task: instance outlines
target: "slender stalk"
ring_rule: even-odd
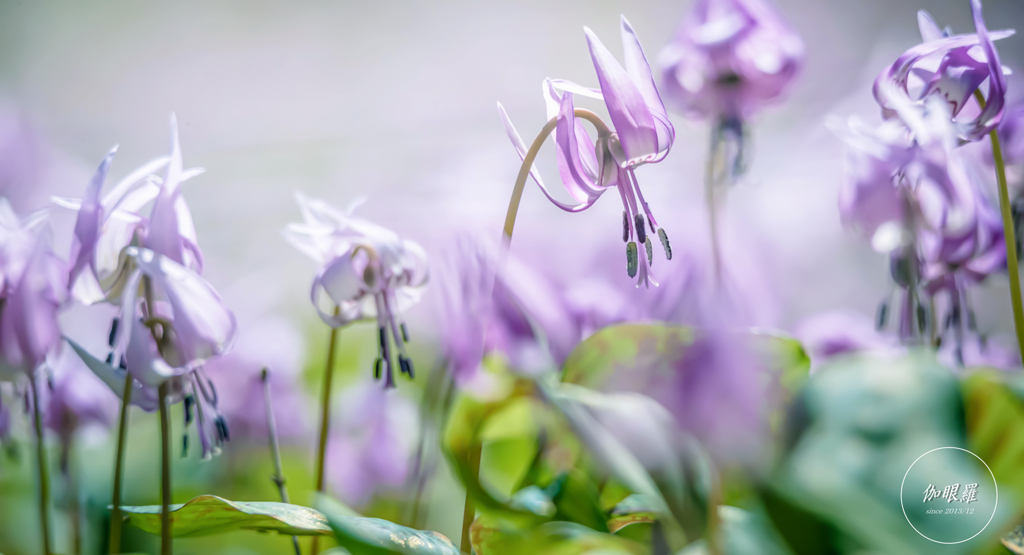
[[[471,553],[472,549],[470,537],[470,527],[475,518],[475,508],[472,498],[467,491],[464,508],[464,517],[461,535],[460,547],[461,553]],[[482,453],[482,445],[478,445],[470,454],[470,465],[474,474],[479,475],[480,465]]]
[[[120,412],[115,460],[115,465],[113,482],[111,519],[108,549],[111,554],[119,554],[121,546],[121,534],[122,522],[121,509],[122,473],[126,442],[129,410],[133,389],[133,379],[126,371],[124,390],[122,396],[122,403]]]
[[[161,435],[161,555],[170,555],[172,551],[172,539],[170,506],[172,494],[171,480],[170,441],[170,428],[168,398],[168,381],[159,386],[159,411]]]
[[[71,522],[72,534],[72,553],[76,555],[81,554],[82,538],[82,528],[81,523],[82,517],[78,485],[76,477],[74,461],[74,435],[73,433],[63,442],[60,460],[60,466],[63,476],[68,497],[68,517]]]
[[[990,133],[994,161],[998,185],[998,190],[1004,234],[1004,241],[1006,249],[1007,267],[1010,284],[1011,303],[1015,330],[1020,355],[1024,357],[1024,307],[1022,303],[1017,252],[1017,243],[1009,196],[1005,165],[997,130],[993,129]]]
[[[708,511],[707,536],[708,555],[721,555],[722,553],[719,534],[720,526],[718,511],[719,507],[722,503],[722,496],[720,476],[713,467],[712,472],[713,473],[711,487]]]
[[[276,428],[276,423],[271,400],[271,393],[269,381],[269,372],[267,368],[262,368],[261,379],[264,391],[265,408],[270,448],[275,472],[272,478],[278,489],[279,495],[283,503],[290,503],[285,480]],[[296,555],[301,555],[301,551],[297,536],[291,536]]]
[[[1004,242],[1006,250],[1008,276],[1010,283],[1011,305],[1013,316],[1015,332],[1020,356],[1024,358],[1024,305],[1022,305],[1017,250],[1017,243],[1008,188],[1005,163],[996,127],[989,132],[997,181],[999,201],[1004,233]],[[973,94],[979,104],[980,108],[984,109],[986,101],[980,90],[976,89]]]
[[[51,551],[50,544],[50,527],[48,506],[49,500],[49,480],[47,470],[47,460],[45,446],[39,394],[36,376],[32,375],[30,378],[36,440],[39,487],[39,513],[41,525],[42,547],[44,555],[50,555]]]
[[[547,137],[555,130],[557,123],[557,118],[552,118],[545,125],[537,136],[524,157],[507,210],[503,231],[506,247],[510,244],[519,207],[524,188],[534,161]],[[595,113],[588,110],[576,108],[574,116],[589,120],[595,127],[600,137],[612,134],[604,123]]]
[[[324,492],[324,470],[325,454],[329,430],[331,406],[331,396],[332,382],[336,350],[340,328],[332,327],[330,335],[321,400],[321,417],[319,439],[315,475],[317,492]],[[314,536],[312,540],[311,553],[315,555],[318,551],[318,537]],[[336,307],[336,313],[340,310]]]

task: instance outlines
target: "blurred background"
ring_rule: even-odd
[[[629,17],[653,65],[690,3],[685,1],[590,1],[482,3],[455,0],[439,2],[307,2],[299,6],[268,2],[182,2],[171,4],[116,2],[0,3],[0,191],[20,212],[47,206],[51,195],[80,197],[95,167],[113,144],[121,145],[111,173],[114,180],[168,149],[168,115],[177,113],[185,164],[208,172],[184,185],[206,260],[206,276],[239,314],[244,339],[268,349],[284,375],[299,374],[314,392],[327,334],[306,299],[315,266],[283,241],[280,229],[300,217],[292,195],[298,190],[343,207],[358,196],[369,197],[360,214],[419,242],[435,258],[460,231],[498,236],[519,162],[499,121],[495,103],[500,100],[527,141],[545,120],[540,82],[547,77],[597,84],[582,28],[588,25],[617,56],[619,13]],[[888,288],[888,261],[840,227],[835,197],[844,174],[842,143],[823,124],[829,114],[879,120],[870,84],[880,70],[918,40],[916,11],[927,8],[939,23],[962,33],[973,30],[967,0],[776,0],[807,46],[806,65],[788,100],[752,122],[753,158],[749,175],[730,193],[726,232],[756,258],[758,275],[773,292],[775,310],[759,324],[788,331],[805,316],[837,307],[872,314]],[[566,286],[593,273],[603,245],[619,246],[620,204],[606,199],[579,216],[558,211],[531,184],[525,194],[513,246]],[[676,245],[704,240],[703,167],[710,132],[706,124],[675,117],[678,139],[667,161],[638,171],[646,197]],[[263,443],[228,443],[223,457],[201,463],[194,454],[175,463],[175,483],[183,500],[217,483],[225,497],[275,500]],[[35,515],[14,500],[34,493],[29,451],[6,455],[0,468],[0,552],[17,553],[34,543],[35,534],[22,537]],[[297,503],[306,503],[311,480],[306,462],[313,447],[310,405],[300,402],[277,419],[308,423],[290,442],[285,461]],[[157,503],[158,451],[140,438],[129,453],[127,503]],[[342,385],[368,380],[376,349],[372,327],[356,326],[342,335]],[[1011,331],[1005,276],[996,276],[975,300],[983,329],[997,337]],[[109,490],[111,449],[102,433],[78,455],[91,460],[80,477],[100,509]],[[436,300],[431,293],[407,315],[419,367],[433,364]],[[458,538],[462,498],[451,477],[445,477],[450,498],[437,498],[427,527]],[[1011,27],[1024,21],[1024,2],[988,0],[984,11],[990,28]],[[287,549],[287,538],[228,535],[238,553]],[[85,343],[102,343],[107,333],[73,310],[66,318]],[[52,208],[57,248],[67,252],[73,213]],[[1015,35],[998,44],[1005,65],[1021,67],[1023,38]],[[151,436],[157,418],[135,415],[132,436]],[[223,544],[184,540],[178,552],[209,550],[228,553]],[[544,153],[541,170],[556,182],[553,152]],[[384,517],[395,510],[382,501],[374,510]],[[610,274],[629,287],[624,271]],[[1020,98],[1019,87],[1011,80],[1011,97]]]

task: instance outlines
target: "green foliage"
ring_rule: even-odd
[[[1015,376],[1017,385],[1003,374],[996,371],[973,372],[962,381],[965,410],[965,419],[970,449],[988,464],[1002,490],[1014,493],[1018,501],[1024,499],[1024,412],[1024,397],[1014,391],[1014,386],[1019,387],[1020,376]]]
[[[238,530],[252,530],[264,532],[275,532],[286,535],[325,535],[330,533],[326,518],[321,513],[309,508],[290,504],[271,502],[235,502],[211,495],[201,495],[184,504],[171,505],[172,535],[179,538],[215,535]],[[127,506],[121,507],[131,524],[151,534],[161,534],[161,505],[143,506]]]
[[[344,506],[323,496],[317,504],[325,515],[339,545],[353,555],[459,555],[459,550],[448,538],[436,532],[414,530],[386,520],[354,516]]]

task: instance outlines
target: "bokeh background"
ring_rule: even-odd
[[[342,206],[365,194],[362,214],[419,242],[435,257],[460,232],[498,235],[519,162],[498,119],[495,103],[501,101],[525,137],[543,124],[542,78],[555,77],[596,84],[582,28],[589,25],[617,54],[619,13],[629,17],[653,64],[687,8],[688,1],[537,1],[486,3],[451,0],[438,2],[182,2],[171,4],[122,2],[0,2],[0,191],[21,211],[47,206],[51,195],[80,196],[95,166],[112,145],[121,144],[112,174],[115,179],[168,148],[168,114],[177,113],[186,166],[204,166],[206,174],[184,185],[207,261],[205,274],[240,315],[243,332],[269,320],[282,362],[314,388],[327,334],[307,302],[314,265],[284,242],[280,229],[300,217],[292,195],[299,190]],[[843,307],[871,315],[888,289],[887,260],[840,227],[835,199],[843,174],[842,143],[823,125],[828,115],[879,118],[869,89],[875,74],[918,40],[916,10],[928,9],[939,23],[963,32],[973,30],[967,0],[777,0],[807,46],[806,66],[787,101],[754,121],[752,169],[730,196],[725,232],[746,246],[777,307],[762,324],[787,330],[815,312]],[[582,215],[563,214],[530,185],[522,202],[515,246],[567,286],[593,272],[602,245],[619,245],[620,205],[607,199]],[[702,173],[709,132],[706,124],[675,117],[678,139],[667,161],[638,172],[645,194],[675,244],[704,240]],[[229,443],[225,455],[210,462],[175,461],[178,494],[183,500],[217,482],[225,494],[274,499],[265,452],[233,452]],[[0,552],[17,553],[36,538],[21,539],[35,514],[14,499],[34,493],[27,451],[20,457],[7,453],[0,468]],[[157,451],[140,440],[129,453],[129,502],[156,502]],[[996,276],[976,299],[982,329],[997,337],[1011,330],[1004,276]],[[373,331],[358,328],[343,335],[342,384],[367,377],[374,354]],[[83,448],[83,479],[99,506],[110,482],[109,445],[101,433]],[[433,364],[436,302],[431,294],[407,315],[420,367]],[[298,502],[307,497],[312,434],[297,439],[285,459]],[[438,497],[428,527],[457,538],[461,519],[461,493]],[[984,5],[990,29],[1024,23],[1024,3],[1014,0],[988,0]],[[287,538],[235,538],[237,553],[287,548]],[[67,251],[73,215],[54,207],[53,224],[59,248]],[[1004,64],[1021,68],[1023,38],[1015,36],[998,43]],[[96,342],[106,333],[72,312],[67,320]],[[132,433],[144,438],[156,425],[139,416]],[[213,544],[185,541],[178,552],[210,549]],[[278,419],[310,419],[301,406]],[[553,153],[540,161],[554,181]],[[1011,79],[1011,97],[1020,98],[1022,89]]]

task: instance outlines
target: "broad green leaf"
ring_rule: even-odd
[[[719,536],[723,555],[792,555],[792,551],[788,548],[768,522],[763,516],[734,507],[722,505],[718,508],[719,522]],[[709,552],[705,539],[700,539],[682,551],[677,555],[703,555]]]
[[[459,555],[459,549],[446,537],[434,531],[421,531],[405,527],[386,520],[349,515],[341,504],[326,497],[320,497],[318,505],[326,516],[329,525],[339,545],[354,555]]]
[[[638,523],[651,523],[658,519],[657,511],[653,510],[645,498],[641,495],[633,494],[622,501],[611,510],[608,522],[608,527],[611,532],[616,533],[623,528]]]
[[[596,389],[604,389],[617,378],[629,379],[628,371],[640,364],[655,365],[660,361],[678,358],[680,350],[691,344],[694,338],[694,330],[688,327],[666,324],[620,324],[604,327],[579,344],[570,354],[563,366],[563,381]]]
[[[482,515],[471,525],[470,536],[474,552],[478,555],[579,555],[590,553],[633,555],[648,555],[650,548],[632,540],[610,534],[598,532],[578,524],[560,521],[550,522],[528,530],[524,530],[511,526],[497,517]]]
[[[1015,393],[1008,383],[1005,375],[993,370],[974,372],[960,382],[964,397],[967,432],[970,449],[987,463],[1002,488],[1013,489],[1019,499],[1024,499],[1024,415],[1024,400]]]
[[[1017,555],[1024,555],[1024,525],[1019,525],[1010,532],[1001,538],[1001,542],[1008,550]]]
[[[325,517],[317,511],[303,506],[274,502],[235,502],[211,495],[201,495],[186,503],[171,506],[172,536],[177,537],[194,537],[214,535],[239,530],[252,530],[264,532],[275,532],[286,535],[330,535],[330,530]],[[161,534],[161,505],[123,506],[122,510],[131,524],[151,534]]]

